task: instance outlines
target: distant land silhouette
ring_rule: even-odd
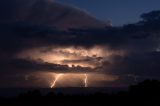
[[[87,106],[85,105],[94,106],[115,106],[119,105],[126,106],[159,106],[160,104],[159,100],[160,96],[160,81],[156,80],[146,80],[142,82],[141,82],[136,85],[131,85],[128,89],[128,90],[123,91],[119,90],[118,92],[114,93],[109,93],[102,91],[97,91],[90,93],[89,92],[84,94],[85,93],[69,94],[65,93],[60,90],[59,92],[55,92],[53,91],[46,94],[43,94],[39,91],[41,90],[34,90],[19,94],[17,97],[3,98],[2,96],[0,99],[0,105],[3,106],[27,106],[31,105],[40,106],[74,106],[72,105],[81,106]],[[95,88],[85,88],[84,90],[89,91]],[[70,88],[71,91],[72,89],[74,93],[74,88]],[[81,91],[82,89],[82,88],[77,89]],[[105,88],[100,88],[103,89]]]

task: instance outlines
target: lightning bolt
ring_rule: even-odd
[[[51,86],[51,88],[55,87],[56,83],[58,80],[63,74],[59,74],[57,75],[56,76],[56,77]]]
[[[88,87],[87,81],[88,79],[87,74],[84,74],[85,77],[84,80],[85,87]]]

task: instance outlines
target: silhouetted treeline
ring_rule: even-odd
[[[15,98],[0,98],[0,106],[29,106],[33,105],[38,106],[120,106],[118,105],[127,106],[159,106],[160,104],[159,99],[160,101],[160,81],[156,80],[146,80],[142,82],[141,82],[136,85],[133,85],[129,87],[128,91],[119,92],[114,94],[110,94],[98,92],[95,92],[95,94],[82,94],[70,95],[61,93],[57,93],[51,92],[46,95],[42,95],[40,91],[36,90],[32,91],[30,91],[27,93],[21,94]]]

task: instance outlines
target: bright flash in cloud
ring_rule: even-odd
[[[58,72],[58,70],[50,70],[48,71],[53,73],[51,74],[55,74],[55,78],[50,87],[53,88],[58,86],[59,87],[82,87],[88,87],[88,83],[90,83],[90,86],[92,86],[93,82],[92,80],[106,81],[111,80],[115,80],[115,77],[107,77],[107,78],[102,75],[98,74],[96,74],[97,70],[93,70],[95,69],[103,64],[104,61],[109,61],[111,60],[113,55],[124,55],[124,53],[122,52],[115,52],[103,47],[99,46],[96,46],[91,48],[75,47],[60,47],[40,48],[34,48],[26,50],[17,55],[17,58],[25,59],[28,58],[32,60],[45,62],[48,63],[61,65],[65,65],[69,67],[65,69],[72,69],[72,71],[65,70]],[[86,67],[89,67],[89,69],[92,69],[93,73],[91,71],[88,73],[89,70],[80,70],[80,68],[82,69]],[[81,79],[81,81],[76,81],[76,79]],[[91,78],[90,76],[94,76],[94,79],[93,77]],[[74,82],[69,80],[73,80],[74,78]],[[76,67],[78,67],[78,68],[74,68]],[[78,77],[73,77],[76,76]],[[68,80],[63,80],[66,79]],[[63,79],[62,77],[63,75]],[[57,83],[58,81],[58,85]]]

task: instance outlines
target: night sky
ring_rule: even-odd
[[[159,2],[155,0],[142,0],[140,1],[136,0],[132,1],[126,0],[109,0],[101,0],[101,3],[96,0],[59,0],[61,1],[51,0],[0,0],[0,88],[11,88],[15,87],[22,88],[43,88],[66,87],[126,87],[132,84],[135,84],[146,79],[160,79],[160,43],[159,45],[160,37],[160,11],[158,11]],[[118,27],[111,25],[112,21],[116,25],[126,24]],[[108,20],[112,20],[111,24]],[[129,22],[133,23],[127,25]],[[137,18],[141,16],[141,19]]]
[[[95,16],[100,19],[104,21],[110,20],[112,23],[112,24],[117,26],[130,23],[136,22],[140,19],[139,16],[143,13],[145,13],[154,10],[159,10],[160,8],[159,3],[160,5],[160,1],[158,0],[57,0],[57,1],[62,3],[65,4],[78,7],[89,12],[91,15]]]

